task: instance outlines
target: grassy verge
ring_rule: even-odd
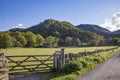
[[[88,71],[94,68],[107,60],[113,56],[119,49],[115,49],[115,50],[108,51],[106,52],[102,52],[98,54],[95,54],[90,56],[86,56],[75,60],[64,67],[61,71],[55,72],[50,73],[50,76],[51,80],[76,80],[77,77],[82,75]]]

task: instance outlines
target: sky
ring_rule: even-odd
[[[94,24],[102,26],[112,31],[114,31],[120,29],[120,0],[0,0],[0,31],[3,31],[8,30],[12,28],[16,28],[18,27],[23,28],[27,28],[40,23],[47,19],[53,19],[61,21],[67,21],[73,24],[73,25],[86,24]],[[115,17],[116,16],[118,17]]]

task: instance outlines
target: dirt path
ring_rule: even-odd
[[[29,73],[27,74],[23,74],[15,75],[11,75],[9,76],[9,80],[49,80],[48,74],[46,73],[38,73],[34,74],[36,73],[30,73],[32,74]]]
[[[99,66],[85,74],[78,78],[77,80],[120,80],[120,51],[118,51],[118,53],[113,57],[109,60]]]

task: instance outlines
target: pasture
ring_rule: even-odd
[[[53,55],[51,54],[55,53],[55,51],[59,51],[62,49],[60,48],[10,48],[8,49],[0,49],[0,53],[4,53],[8,56],[21,55]],[[93,51],[99,49],[105,49],[115,47],[113,46],[103,46],[99,47],[77,47],[69,48],[65,48],[65,52],[66,54],[69,53],[77,53],[87,51]]]

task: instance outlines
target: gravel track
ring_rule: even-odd
[[[114,56],[110,59],[99,66],[94,69],[89,71],[85,74],[78,78],[77,80],[120,80],[120,49],[115,56]]]

